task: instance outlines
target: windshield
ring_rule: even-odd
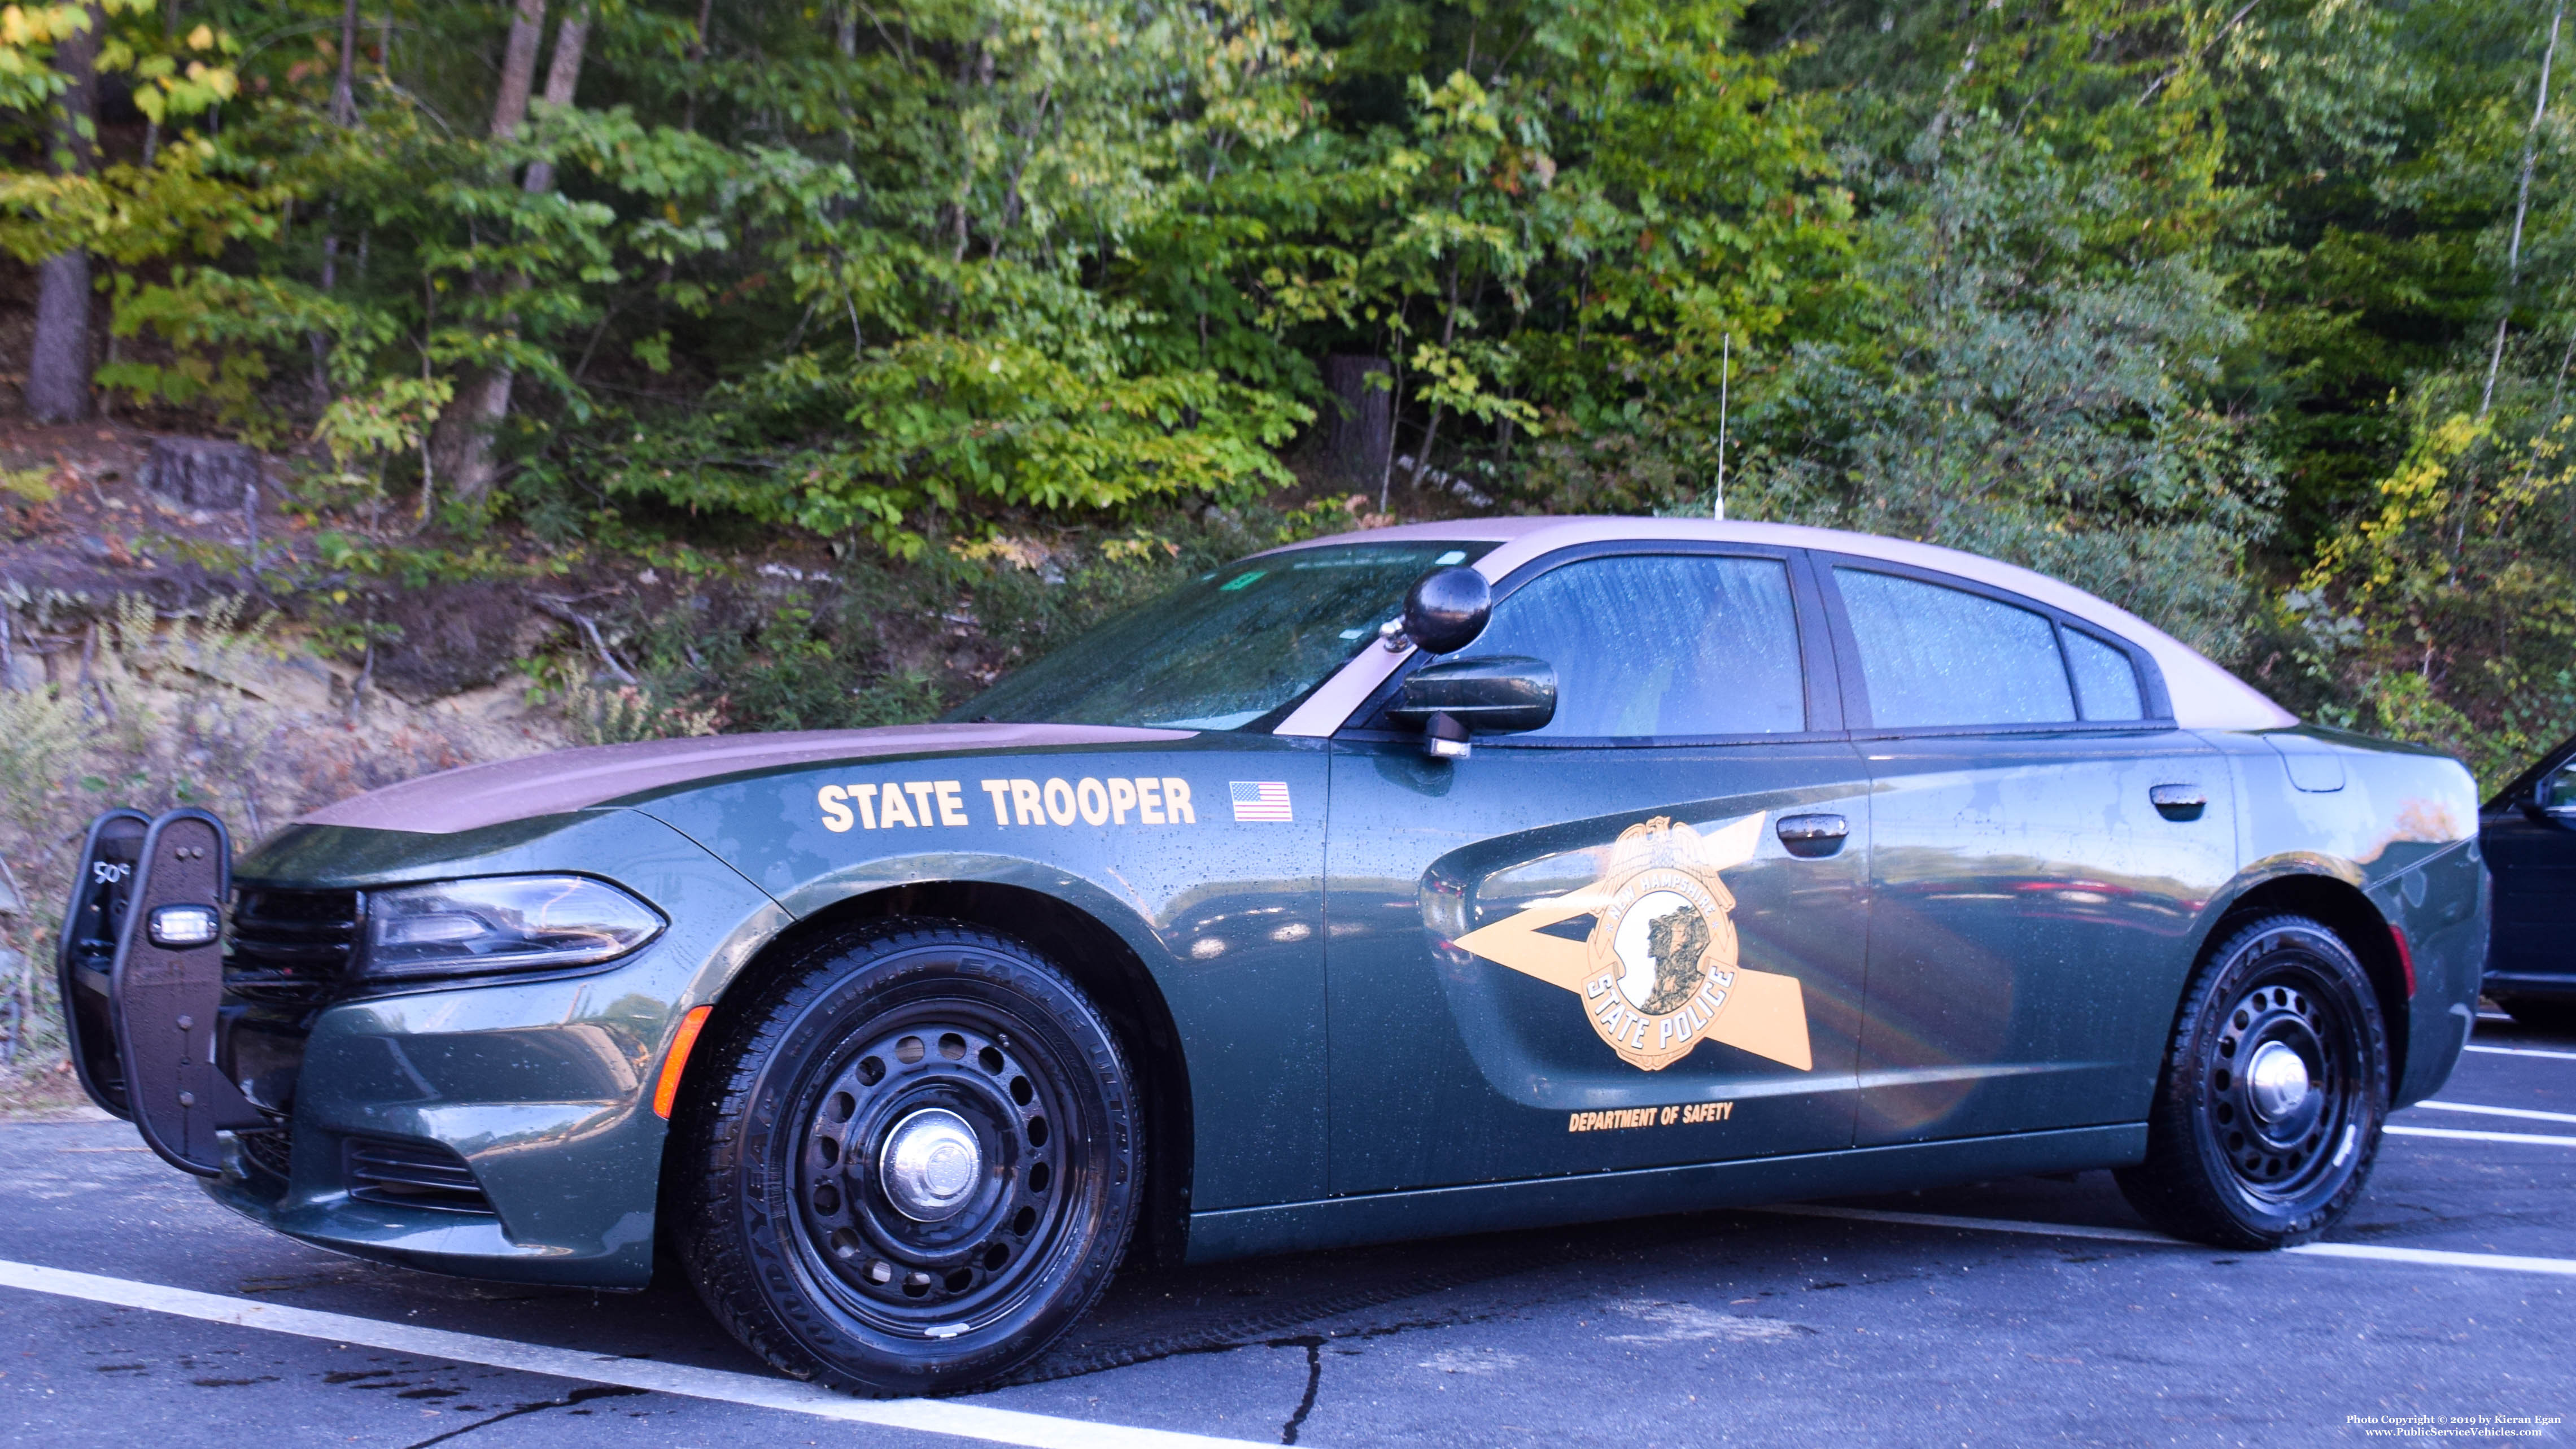
[[[1397,616],[1413,580],[1434,567],[1470,562],[1494,546],[1489,542],[1409,542],[1326,546],[1258,557],[1209,573],[1143,606],[1114,617],[998,683],[946,716],[953,721],[1106,724],[1216,730],[1240,729],[1302,698],[1373,639],[1381,622]]]

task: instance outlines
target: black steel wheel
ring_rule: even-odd
[[[664,1194],[680,1253],[707,1305],[744,1343],[786,1372],[877,1395],[955,1392],[992,1380],[1036,1355],[1095,1302],[1125,1251],[1142,1197],[1141,1119],[1124,1056],[1102,1015],[1062,973],[1026,947],[979,930],[917,920],[873,924],[798,961],[742,1009],[721,1016],[689,1073]]]
[[[2158,1228],[2176,1235],[2231,1248],[2270,1249],[2313,1238],[2338,1221],[2358,1197],[2375,1159],[2390,1092],[2386,1030],[2366,973],[2345,942],[2314,919],[2278,915],[2236,930],[2207,957],[2185,996],[2150,1113],[2148,1159],[2115,1175],[2127,1199]]]

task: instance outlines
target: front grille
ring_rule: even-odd
[[[488,1215],[494,1211],[466,1162],[452,1150],[436,1143],[353,1138],[345,1146],[345,1171],[351,1197],[370,1202]]]
[[[362,901],[356,891],[244,890],[236,894],[225,971],[226,990],[244,999],[286,1005],[305,1005],[318,1001],[345,977],[355,960],[362,929]]]

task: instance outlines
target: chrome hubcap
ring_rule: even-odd
[[[2266,1123],[2288,1125],[2310,1104],[2311,1082],[2307,1066],[2297,1051],[2278,1040],[2261,1045],[2247,1068],[2249,1096],[2256,1112]]]
[[[906,1216],[924,1223],[943,1221],[965,1208],[983,1174],[984,1154],[972,1127],[958,1114],[941,1108],[927,1108],[909,1114],[888,1133],[880,1153],[879,1177],[888,1200]]]

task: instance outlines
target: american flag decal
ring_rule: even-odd
[[[1229,782],[1235,822],[1270,822],[1293,823],[1288,787],[1284,782]]]

